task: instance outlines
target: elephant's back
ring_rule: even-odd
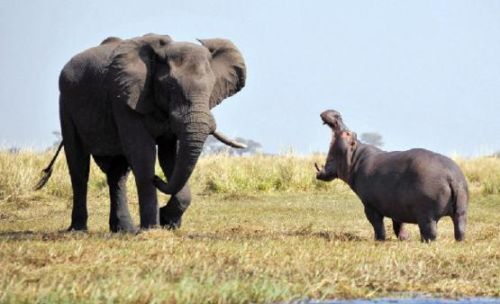
[[[78,90],[80,85],[86,87],[83,89],[87,90],[91,87],[96,87],[101,86],[105,78],[109,64],[111,63],[111,56],[114,50],[119,44],[119,42],[113,39],[112,41],[86,50],[72,57],[66,65],[62,69],[59,80],[59,86],[61,93],[70,93]]]
[[[72,124],[77,131],[81,141],[87,150],[94,155],[115,155],[121,153],[121,147],[113,117],[111,106],[108,100],[107,86],[105,82],[107,71],[113,51],[119,43],[115,38],[96,47],[84,51],[74,56],[64,67],[61,72],[59,81],[60,91],[60,109],[62,117]]]

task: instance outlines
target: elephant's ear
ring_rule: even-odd
[[[212,108],[220,103],[224,99],[233,95],[239,91],[244,87],[246,78],[246,68],[244,60],[239,50],[231,41],[224,39],[207,39],[198,41],[209,50],[211,54],[211,65],[213,72],[215,75],[215,84],[210,99],[210,108]]]
[[[150,113],[153,109],[153,78],[155,67],[155,61],[160,60],[165,61],[166,51],[166,47],[171,41],[170,36],[163,36],[150,34],[141,37],[125,40],[115,49],[110,67],[109,75],[114,86],[114,93],[119,99],[124,100],[130,108],[142,114]]]

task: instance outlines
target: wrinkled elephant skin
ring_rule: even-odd
[[[60,117],[63,142],[73,190],[73,204],[71,224],[68,230],[87,230],[87,187],[91,155],[106,175],[109,188],[111,202],[109,223],[111,231],[136,232],[127,207],[126,182],[130,169],[135,177],[139,201],[140,227],[146,229],[161,226],[168,228],[179,228],[183,213],[192,201],[188,180],[196,164],[207,136],[215,133],[224,143],[237,147],[241,145],[216,132],[216,124],[210,110],[226,98],[240,91],[245,85],[246,69],[242,54],[231,41],[223,39],[199,40],[200,44],[174,41],[167,35],[148,34],[143,36],[124,40],[114,37],[107,38],[99,45],[74,56],[63,68],[59,78],[60,100]],[[153,182],[157,154],[160,166],[169,182],[160,182],[163,191],[171,195],[169,202],[158,212],[156,188]],[[45,171],[47,175],[38,186],[43,186],[51,172],[52,162]]]

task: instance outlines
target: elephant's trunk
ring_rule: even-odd
[[[174,169],[172,175],[169,179],[167,184],[155,178],[155,184],[160,191],[166,194],[175,194],[181,190],[185,185],[190,177],[201,153],[205,142],[208,136],[215,128],[215,122],[208,108],[200,110],[192,110],[181,118],[182,124],[181,131],[178,132],[179,144]]]

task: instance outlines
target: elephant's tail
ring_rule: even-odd
[[[34,189],[36,190],[40,190],[47,182],[51,176],[52,175],[53,167],[54,164],[64,144],[62,140],[58,147],[56,152],[49,164],[46,168],[42,170],[43,174],[43,175],[40,179],[36,185]]]

